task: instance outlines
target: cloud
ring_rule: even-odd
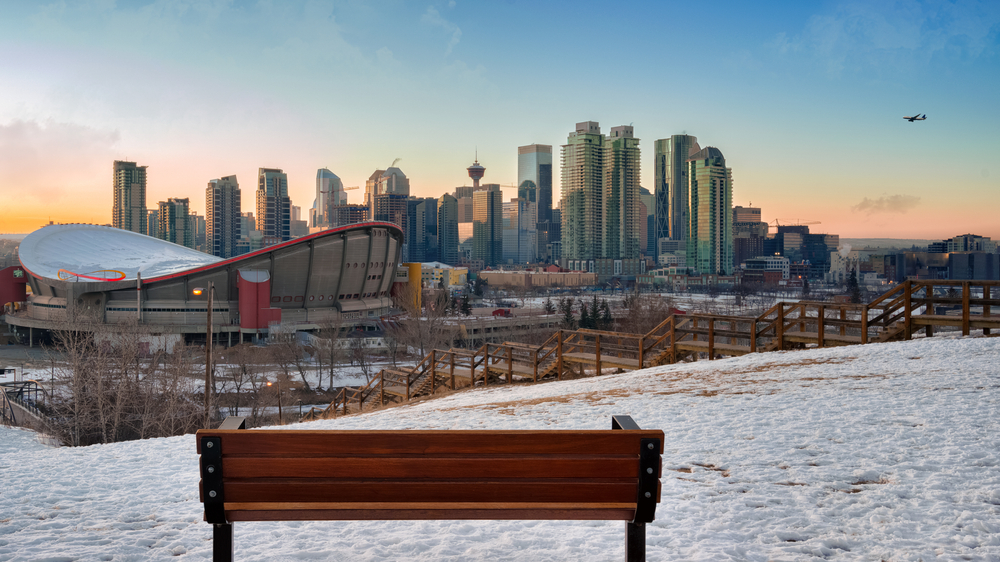
[[[442,17],[440,13],[433,6],[429,6],[427,10],[421,18],[422,22],[436,27],[440,27],[451,35],[445,54],[450,55],[453,49],[460,41],[462,34],[461,29],[456,25]]]
[[[866,197],[858,204],[851,207],[854,212],[863,212],[870,215],[871,214],[892,213],[903,214],[916,207],[920,201],[920,197],[909,195],[898,194],[898,195],[883,196],[876,199],[871,199]]]

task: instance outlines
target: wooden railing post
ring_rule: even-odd
[[[785,322],[784,317],[784,312],[785,302],[778,302],[778,316],[776,328],[776,334],[778,342],[778,350],[784,350],[784,326]]]
[[[643,335],[639,337],[638,344],[638,363],[640,369],[644,368],[644,342],[645,336]]]
[[[561,380],[561,378],[564,366],[563,359],[563,330],[559,330],[557,340],[557,380]]]
[[[983,314],[983,319],[987,321],[990,314],[990,307],[989,303],[990,297],[990,285],[984,283],[983,288],[983,295],[984,303],[982,307]],[[990,328],[983,328],[983,335],[990,335]]]
[[[714,332],[714,324],[715,320],[713,316],[709,318],[708,337],[708,348],[709,360],[714,360],[714,343],[715,339]]]
[[[824,347],[824,331],[825,327],[824,323],[825,319],[825,305],[818,305],[817,330],[817,339],[818,347],[820,348]]]
[[[904,340],[911,340],[912,328],[911,320],[912,312],[911,289],[912,281],[907,279],[904,283],[903,308],[904,306]]]
[[[455,390],[455,352],[451,350],[449,360],[450,384],[450,390]],[[474,367],[470,369],[470,373],[474,373]],[[469,366],[472,367],[471,361]]]
[[[385,406],[384,377],[384,369],[379,372],[380,384],[379,383],[380,392],[380,405]]]
[[[677,359],[676,350],[676,315],[671,315],[670,318],[671,319],[670,326],[670,345],[671,363],[676,363]]]
[[[533,352],[533,382],[537,382],[538,378],[538,351],[537,347]]]
[[[507,361],[508,365],[507,374],[507,383],[512,385],[512,368],[513,366],[512,347],[508,345],[507,350]]]
[[[489,348],[489,343],[485,343],[484,368],[484,386],[488,386],[490,353]]]
[[[601,375],[601,335],[596,333],[595,338],[595,348],[596,370],[596,375],[599,376]]]
[[[431,378],[431,395],[433,395],[435,391],[436,365],[437,360],[436,353],[436,349],[432,349],[431,354],[431,370],[430,374]]]
[[[842,323],[840,327],[840,336],[846,336],[846,323],[844,323],[847,319],[847,312],[846,308],[842,306],[840,309],[840,319]]]
[[[868,304],[863,304],[861,314],[861,344],[868,344],[868,310],[869,312]]]
[[[970,334],[971,294],[971,285],[969,281],[963,281],[962,286],[963,293],[962,294],[962,331],[964,336],[968,336]]]
[[[750,330],[749,347],[751,353],[756,353],[757,325],[757,319],[753,318],[750,322]]]

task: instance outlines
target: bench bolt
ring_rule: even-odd
[[[654,447],[655,446],[651,443],[648,443],[647,446],[648,449],[653,449]]]
[[[646,470],[647,474],[651,474],[653,473],[653,469],[651,468],[647,468]],[[209,467],[209,472],[211,472],[214,470],[213,467]]]
[[[217,495],[216,491],[212,490],[211,492],[210,490],[208,496],[213,498],[217,496]],[[647,496],[648,498],[648,494],[647,492]]]
[[[210,441],[208,441],[204,444],[207,448],[211,448],[214,446],[214,442]],[[651,449],[651,446],[650,447]]]
[[[645,496],[646,498],[650,498],[651,497],[651,493],[649,492],[645,492]],[[214,492],[212,492],[209,494],[213,496],[211,497],[214,497]]]
[[[211,474],[215,472],[215,467],[212,465],[210,465],[206,467],[206,471]]]

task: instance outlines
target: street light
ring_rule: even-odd
[[[283,425],[282,412],[281,401],[280,382],[280,378],[276,375],[276,388],[277,392],[278,407],[279,425]],[[272,383],[268,380],[267,385],[268,387],[272,386]]]
[[[195,296],[200,296],[207,293],[206,350],[205,387],[205,415],[204,427],[209,430],[211,421],[211,401],[212,387],[211,383],[212,373],[212,338],[213,334],[212,317],[214,286],[213,282],[209,280],[207,288],[197,287],[192,291]]]

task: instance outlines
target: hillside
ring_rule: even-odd
[[[600,378],[473,391],[356,416],[288,427],[371,429],[404,428],[476,429],[608,428],[611,414],[627,413],[643,427],[663,429],[666,434],[662,502],[647,532],[648,560],[999,560],[1000,551],[1000,338],[936,338],[897,343],[751,355],[735,359],[674,365]],[[50,449],[36,443],[28,432],[0,427],[0,461],[5,479],[0,505],[0,560],[82,560],[209,559],[211,534],[198,501],[197,459],[192,436],[78,448]],[[236,524],[236,545],[240,560],[620,560],[624,534],[622,522],[390,522]]]

